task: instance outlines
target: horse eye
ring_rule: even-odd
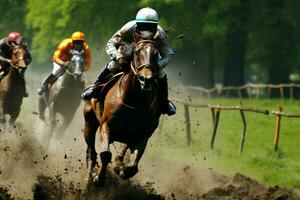
[[[134,53],[137,55],[141,54],[140,53],[139,49],[138,51],[137,49]]]

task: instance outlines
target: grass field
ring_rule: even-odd
[[[162,132],[157,131],[150,140],[149,144],[146,150],[151,156],[161,159],[179,162],[196,168],[205,169],[211,168],[222,174],[229,175],[239,172],[251,177],[259,181],[268,185],[279,185],[294,189],[300,195],[300,188],[300,119],[292,118],[282,118],[279,151],[275,154],[273,150],[274,133],[276,117],[273,115],[265,115],[254,113],[246,113],[247,127],[247,133],[243,154],[239,154],[240,143],[243,127],[241,117],[239,111],[221,111],[218,132],[216,138],[214,150],[210,150],[210,142],[212,130],[211,110],[206,108],[190,108],[192,135],[192,145],[187,146],[186,141],[186,136],[184,110],[182,105],[177,104],[178,112],[175,116],[169,117],[163,116]],[[243,105],[271,110],[277,110],[278,106],[282,106],[284,112],[300,113],[300,101],[294,100],[283,100],[277,99],[269,100],[243,100]],[[42,77],[36,77],[29,82],[28,89],[30,93],[30,98],[24,99],[24,103],[21,114],[18,121],[25,123],[33,123],[29,117],[32,113],[37,111],[37,100],[35,92]],[[240,100],[231,98],[233,99],[193,99],[193,103],[205,104],[238,105]],[[81,116],[81,109],[79,113]]]
[[[187,146],[186,142],[185,121],[183,111],[183,106],[177,104],[178,110],[177,116],[171,117],[165,117],[161,133],[157,131],[155,136],[152,138],[147,151],[154,156],[165,159],[178,161],[197,168],[212,168],[218,172],[229,175],[240,172],[268,185],[279,185],[294,189],[299,195],[300,191],[300,123],[300,119],[292,118],[283,118],[282,121],[279,150],[276,154],[273,151],[274,134],[276,117],[273,115],[265,115],[254,113],[246,113],[247,127],[246,140],[243,153],[239,154],[239,149],[243,126],[239,111],[221,111],[218,131],[214,150],[210,150],[209,146],[212,131],[211,110],[206,108],[190,109],[192,133],[192,146]],[[245,106],[264,108],[270,110],[277,110],[278,106],[282,106],[285,112],[300,113],[300,101],[282,100],[243,100]],[[206,99],[204,100],[193,100],[193,102],[227,105],[239,105],[239,99]]]

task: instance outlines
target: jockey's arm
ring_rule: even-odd
[[[85,71],[89,70],[91,63],[91,52],[90,47],[86,44],[84,48],[85,48],[85,58],[84,71]]]
[[[64,61],[60,59],[64,52],[65,46],[64,41],[60,43],[54,54],[52,58],[53,62],[54,62],[63,67],[65,64],[65,62]]]
[[[59,56],[61,53],[56,50],[53,57],[53,61],[61,66],[64,64],[64,60],[63,62],[59,57]]]
[[[5,38],[3,39],[1,39],[0,42],[0,54],[1,54],[2,51],[4,51],[3,48],[3,44],[4,46],[7,41],[7,39]],[[10,63],[10,59],[4,57],[0,55],[0,60],[1,61],[2,61]]]
[[[160,38],[158,46],[159,46],[160,58],[158,62],[158,64],[160,68],[161,69],[165,68],[168,63],[169,63],[171,58],[174,54],[173,50],[170,45],[168,39],[167,35],[166,34],[164,30],[159,27],[160,34]]]
[[[9,63],[11,62],[11,60],[3,57],[1,55],[0,57],[0,61],[3,61]]]
[[[118,55],[118,49],[121,45],[122,43],[127,42],[132,42],[130,41],[123,41],[127,38],[132,26],[133,26],[133,22],[129,22],[126,24],[111,37],[108,42],[106,47],[106,51],[108,55],[109,55],[112,60],[116,60],[117,57],[121,57],[122,56]]]

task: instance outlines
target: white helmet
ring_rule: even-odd
[[[135,22],[136,20],[136,22],[145,23],[156,23],[157,25],[158,21],[159,21],[157,12],[153,9],[148,7],[144,8],[143,8],[139,10],[136,16]]]

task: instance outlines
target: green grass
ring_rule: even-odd
[[[276,117],[272,114],[268,115],[246,112],[247,129],[246,138],[243,154],[239,154],[240,143],[243,125],[239,111],[221,111],[219,125],[214,150],[210,150],[210,142],[212,130],[211,111],[206,108],[190,108],[191,123],[192,129],[192,145],[187,147],[186,140],[185,123],[183,106],[178,105],[178,114],[173,117],[165,117],[161,133],[158,130],[151,140],[150,145],[147,150],[151,155],[165,159],[174,160],[201,168],[212,168],[220,173],[229,175],[238,172],[242,173],[260,181],[268,185],[278,185],[293,188],[300,194],[300,136],[299,131],[300,123],[300,119],[290,118],[282,118],[280,139],[278,152],[274,154],[273,146]],[[253,107],[264,108],[270,111],[278,109],[278,106],[282,106],[285,112],[296,113],[300,113],[300,102],[288,100],[244,100],[242,105]],[[214,99],[212,100],[202,100],[194,101],[194,103],[203,103],[227,105],[239,105],[239,99]]]

